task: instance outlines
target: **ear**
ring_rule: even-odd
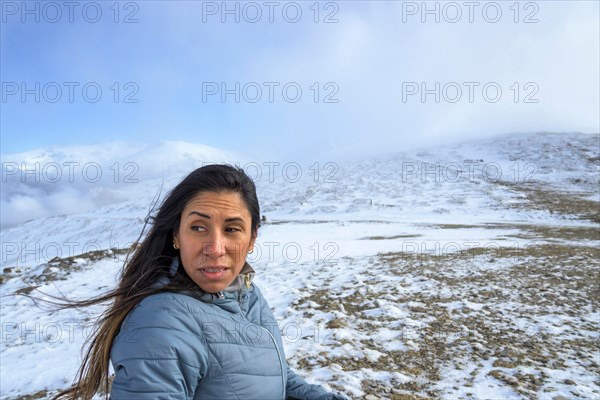
[[[251,237],[250,241],[248,245],[248,252],[254,251],[253,250],[254,246],[257,236],[257,230],[254,230],[254,231]]]

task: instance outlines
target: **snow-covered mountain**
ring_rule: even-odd
[[[38,399],[67,384],[75,372],[84,335],[65,335],[68,320],[79,330],[101,309],[50,313],[33,307],[29,299],[8,295],[35,287],[45,292],[77,297],[92,296],[111,286],[123,262],[121,254],[138,237],[154,197],[164,194],[190,171],[206,162],[238,163],[256,181],[262,213],[269,220],[262,228],[252,261],[258,272],[257,279],[282,325],[313,331],[313,341],[301,337],[286,342],[287,357],[312,381],[328,384],[354,397],[405,398],[400,396],[499,398],[588,398],[599,393],[592,373],[599,367],[590,361],[597,352],[598,310],[585,285],[564,288],[571,280],[553,282],[552,288],[569,291],[569,299],[582,299],[572,317],[560,308],[561,293],[555,292],[556,308],[541,309],[533,303],[530,285],[542,287],[538,273],[514,278],[515,268],[533,260],[535,267],[556,251],[561,274],[584,283],[598,263],[600,189],[600,135],[539,133],[524,135],[514,134],[456,144],[349,160],[290,161],[254,160],[239,154],[190,143],[166,142],[152,145],[124,143],[46,149],[3,156],[2,205],[2,371],[2,399],[39,392]],[[556,352],[550,359],[562,357],[560,342],[569,333],[577,341],[578,361],[553,367],[523,356],[511,355],[511,341],[519,353],[528,341]],[[442,316],[453,323],[453,341],[444,336],[444,359],[431,354],[431,330]],[[501,331],[516,328],[511,340],[480,341],[482,323]],[[61,358],[60,368],[47,368],[37,360]],[[524,323],[536,326],[536,336],[522,333]],[[460,332],[467,332],[471,340],[464,344]],[[510,368],[503,360],[521,360]],[[485,305],[496,304],[496,311],[486,311]],[[563,321],[557,327],[551,315]]]

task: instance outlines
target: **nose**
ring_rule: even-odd
[[[209,238],[209,240],[203,244],[203,250],[204,254],[208,256],[217,258],[225,255],[226,251],[226,242],[223,234],[217,231],[213,231]]]

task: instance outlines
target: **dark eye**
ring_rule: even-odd
[[[234,227],[230,227],[226,228],[226,231],[231,232],[240,232],[241,230],[240,228]]]
[[[196,225],[192,225],[194,226],[191,226],[191,230],[199,232],[207,230],[202,226]]]

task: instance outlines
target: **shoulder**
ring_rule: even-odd
[[[201,312],[201,308],[202,302],[184,294],[167,292],[151,295],[145,298],[136,305],[128,314],[122,325],[122,329],[145,329],[152,328],[156,330],[162,328],[184,332],[197,331],[198,322],[195,316]]]
[[[256,296],[260,298],[264,298],[262,294],[262,292],[259,288],[259,287],[256,283],[252,282],[250,291],[251,295]]]
[[[162,293],[154,294],[146,297],[136,305],[135,309],[147,309],[166,308],[175,311],[180,309],[186,311],[191,311],[202,303],[192,297],[181,293],[171,292],[164,292]]]
[[[168,370],[169,363],[175,360],[180,364],[190,366],[197,369],[200,364],[204,365],[207,361],[207,352],[205,346],[205,339],[196,317],[188,311],[191,306],[185,295],[173,293],[162,293],[146,297],[131,310],[121,325],[119,332],[112,343],[111,352],[111,358],[116,371],[118,365],[126,365],[142,374],[151,370],[159,364]]]
[[[122,323],[118,334],[113,343],[113,357],[119,359],[138,356],[135,354],[147,353],[156,355],[170,352],[164,345],[169,344],[168,348],[194,348],[196,352],[200,349],[203,337],[196,315],[192,312],[194,299],[186,295],[174,293],[161,293],[146,297],[132,309]]]
[[[263,294],[257,285],[253,283],[251,288],[254,289],[249,292],[250,298],[249,319],[259,321],[261,325],[268,324],[272,324],[275,320],[275,318],[268,303]]]
[[[267,301],[266,300],[262,292],[259,288],[255,283],[252,283],[251,288],[250,292],[249,290],[249,295],[253,302],[258,302],[261,306],[261,307],[264,306],[268,307]]]

